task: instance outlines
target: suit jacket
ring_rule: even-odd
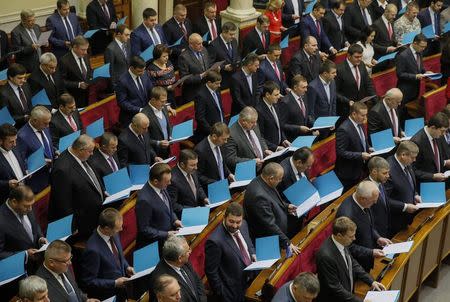
[[[307,94],[308,99],[312,114],[314,120],[319,117],[326,116],[336,116],[336,102],[337,98],[336,85],[335,80],[333,80],[329,83],[330,95],[330,99],[328,99],[324,86],[322,83],[321,79],[318,77],[309,83]]]
[[[45,90],[49,99],[51,103],[52,108],[58,108],[58,99],[61,94],[66,92],[66,89],[64,85],[64,82],[58,69],[54,74],[50,75],[53,80],[53,84],[50,84],[47,77],[40,68],[36,68],[31,74],[27,81],[30,86],[32,95],[35,95],[43,89]]]
[[[285,94],[286,88],[289,88],[288,87],[285,81],[285,75],[280,61],[278,60],[276,63],[278,70],[280,74],[280,78],[279,79],[277,75],[272,64],[267,60],[269,59],[266,59],[260,62],[260,66],[257,72],[258,76],[259,86],[262,92],[262,87],[266,81],[273,81],[279,86],[281,94]]]
[[[242,254],[240,250],[232,237],[221,223],[207,239],[205,246],[205,273],[208,279],[209,284],[216,297],[222,301],[228,301],[243,302],[245,299],[245,291],[247,287],[247,280],[248,273],[243,270],[246,266],[242,258]],[[247,246],[247,250],[250,256],[255,253],[254,247],[249,235],[248,226],[245,219],[240,228],[240,232],[244,239]]]
[[[96,29],[105,28],[109,29],[112,22],[117,22],[117,18],[114,3],[113,1],[107,1],[106,4],[109,15],[109,19],[105,14],[102,7],[98,1],[92,1],[87,5],[86,12],[86,16],[87,22],[89,26],[89,29]]]
[[[258,76],[256,72],[251,75],[252,83],[252,87],[250,88],[245,74],[241,69],[236,72],[232,75],[231,80],[230,91],[232,99],[231,115],[239,114],[242,109],[247,106],[255,107],[260,98],[261,93],[258,87]]]
[[[110,174],[114,172],[110,164],[106,158],[103,155],[98,148],[96,148],[93,153],[93,154],[88,160],[89,164],[96,173],[101,181],[103,182],[103,177]],[[121,167],[117,153],[113,153],[113,158],[119,170]]]
[[[395,135],[392,122],[390,113],[387,111],[383,101],[379,101],[373,106],[369,112],[368,117],[368,130],[369,134],[384,130],[391,128],[392,130],[392,134]],[[400,119],[398,115],[398,111],[395,111],[397,119],[397,127],[398,131],[397,136],[399,136],[401,131],[402,131],[400,123]]]
[[[299,74],[304,76],[307,80],[308,83],[314,79],[318,77],[321,64],[321,60],[319,55],[317,53],[311,56],[310,55],[311,64],[304,50],[298,50],[292,58],[289,64],[289,68],[290,82],[294,76]]]
[[[347,60],[337,65],[337,75],[335,79],[336,83],[338,105],[337,110],[338,115],[343,116],[348,116],[349,110],[348,102],[351,100],[358,101],[365,97],[369,96],[376,95],[373,85],[372,80],[368,74],[366,68],[363,63],[358,66],[360,78],[360,86],[359,90],[357,84],[349,65]]]
[[[349,42],[352,44],[358,41],[361,35],[361,31],[367,26],[364,20],[358,1],[356,1],[346,6],[345,13],[343,14],[344,20],[344,30]],[[367,10],[373,22],[375,20],[372,14],[370,5]]]
[[[286,248],[290,243],[289,238],[286,236],[288,224],[288,216],[287,209],[288,205],[283,201],[277,191],[266,184],[260,175],[257,178],[253,179],[247,187],[244,197],[244,211],[249,225],[250,233],[252,240],[261,237],[275,235],[279,235],[281,247]]]
[[[13,170],[8,162],[2,152],[0,152],[0,204],[3,204],[9,196],[10,189],[9,184],[9,180],[17,179],[16,175],[15,175]],[[12,149],[12,150],[19,164],[22,171],[23,175],[26,175],[26,165],[24,160],[20,154],[17,148]]]
[[[169,202],[169,208],[165,205],[163,200],[147,182],[144,186],[138,193],[135,211],[136,215],[137,227],[136,248],[138,249],[156,241],[158,241],[161,247],[168,235],[168,231],[174,230],[174,222],[178,219],[173,209],[172,202],[169,195],[166,190],[163,190]]]
[[[303,103],[307,112],[304,116],[302,111],[298,102],[292,94],[293,93],[289,93],[284,96],[279,104],[279,111],[281,114],[281,119],[280,121],[282,129],[286,136],[289,141],[293,141],[299,136],[304,134],[300,132],[300,126],[304,126],[311,127],[313,123],[313,115],[311,111],[311,107],[308,102],[307,95],[302,96]]]
[[[36,275],[42,278],[46,281],[48,292],[48,297],[54,301],[69,302],[69,296],[65,288],[63,288],[59,282],[49,270],[42,265],[37,269]],[[83,302],[87,301],[87,297],[79,288],[77,284],[73,275],[72,271],[69,269],[64,275],[68,280],[75,292],[79,302]]]
[[[370,11],[373,18],[373,21],[380,19],[383,14],[385,10],[381,5],[380,7],[377,1],[374,1],[369,4]]]
[[[114,86],[116,85],[121,75],[127,72],[129,63],[131,56],[131,48],[128,42],[125,47],[127,55],[126,57],[124,53],[115,40],[114,40],[105,48],[104,56],[105,64],[110,63],[110,68],[111,80]]]
[[[317,300],[319,302],[333,301],[340,302],[348,301],[349,302],[362,302],[362,299],[353,294],[348,268],[346,263],[331,237],[323,242],[316,256],[316,263],[318,276],[321,287]],[[360,280],[369,285],[371,285],[374,281],[370,275],[366,272],[364,270],[355,258],[350,255],[352,266],[352,281]]]
[[[317,41],[319,50],[325,52],[329,51],[332,46],[324,29],[323,24],[321,20],[319,22],[320,26],[320,32],[317,31],[317,27],[316,23],[312,18],[310,14],[306,16],[301,18],[300,25],[300,33],[303,40],[307,38],[305,37],[311,36],[315,37]]]
[[[382,237],[387,238],[391,238],[396,234],[392,232],[391,206],[391,202],[386,192],[386,188],[385,184],[377,184],[380,192],[379,197],[376,203],[372,205],[370,209],[374,220],[373,223],[378,233]],[[369,178],[365,180],[371,180]]]
[[[33,211],[27,214],[29,220],[31,224],[33,236],[33,241],[28,235],[25,229],[14,213],[9,209],[6,203],[3,203],[0,207],[0,260],[8,257],[18,252],[32,248],[39,248],[39,238],[44,237],[44,236],[36,219]]]
[[[410,166],[406,168],[411,177],[411,181],[409,180],[407,175],[396,159],[394,154],[386,159],[390,165],[390,177],[385,185],[386,193],[389,198],[390,203],[391,217],[392,217],[391,222],[392,234],[396,234],[401,230],[406,229],[408,225],[412,222],[414,215],[403,211],[404,208],[407,203],[413,204],[415,195],[417,194],[417,184],[414,170]]]
[[[247,135],[244,131],[239,122],[235,122],[230,128],[230,136],[227,143],[224,146],[226,157],[226,161],[227,165],[231,170],[235,171],[236,164],[253,159],[257,158],[258,156],[254,151],[250,141]],[[254,131],[261,147],[262,156],[264,156],[264,152],[268,149],[267,145],[259,130],[258,126],[255,126]]]
[[[116,246],[118,253],[119,263],[114,260],[114,256],[111,250],[104,240],[100,236],[97,231],[94,231],[87,242],[86,247],[82,255],[80,263],[80,283],[88,295],[96,297],[101,300],[106,299],[118,293],[118,290],[115,286],[115,279],[125,276],[125,272],[129,265],[124,256],[119,236],[116,235],[111,238]]]
[[[83,76],[78,64],[75,59],[71,51],[70,51],[61,58],[59,66],[60,66],[61,74],[64,80],[64,84],[67,90],[75,99],[77,107],[83,107],[87,106],[88,102],[88,89],[84,89],[78,88],[79,82],[89,82],[92,78],[92,74],[93,72],[91,68],[89,59],[86,55],[83,59],[87,74],[85,79]]]
[[[296,182],[297,182],[297,178],[295,174],[293,169],[292,169],[290,161],[291,157],[289,156],[282,160],[280,164],[283,167],[284,173],[282,181],[278,184],[277,188],[281,195],[284,197],[283,191],[290,187],[290,186]]]
[[[144,73],[140,78],[140,80],[144,90],[142,93],[138,88],[136,82],[132,77],[129,72],[125,72],[120,76],[119,81],[116,86],[117,102],[120,108],[120,115],[119,117],[120,121],[123,125],[127,125],[135,114],[139,113],[140,109],[146,106],[150,97],[150,93],[153,86],[149,77],[147,73]]]
[[[52,137],[53,146],[58,147],[60,138],[75,132],[72,128],[69,123],[59,110],[52,114],[50,125],[50,129]],[[77,127],[76,131],[83,130],[83,126],[81,118],[77,109],[72,115],[72,117]]]
[[[193,27],[193,33],[197,33],[201,35],[203,37],[208,31],[208,34],[206,44],[212,40],[212,35],[209,29],[207,18],[204,16],[202,16],[198,18],[197,22],[194,22]],[[219,36],[221,32],[221,18],[220,16],[216,16],[214,20],[216,31],[217,36]]]
[[[131,48],[131,52],[133,56],[139,55],[149,47],[156,44],[155,42],[148,32],[144,24],[142,22],[137,28],[132,31],[130,40]],[[157,24],[156,23],[155,28],[159,36],[161,44],[166,44],[168,43],[166,39],[161,25]]]
[[[355,236],[356,238],[350,246],[349,249],[352,255],[368,273],[373,267],[374,260],[373,255],[373,249],[377,247],[377,241],[380,236],[375,227],[374,222],[374,218],[371,209],[366,209],[365,213],[356,203],[353,196],[349,196],[340,206],[336,214],[336,218],[345,216],[351,219],[357,226],[357,228]]]
[[[181,298],[180,302],[206,302],[206,296],[203,284],[200,278],[194,270],[192,266],[189,262],[182,266],[181,270],[184,270],[189,279],[189,282],[195,287],[192,288],[179,273],[174,270],[164,259],[161,259],[155,269],[151,274],[151,280],[150,285],[153,284],[155,279],[164,274],[167,274],[175,278],[178,282],[181,288]]]
[[[254,51],[255,49],[257,55],[265,54],[270,44],[270,32],[268,31],[265,32],[265,45],[262,44],[262,42],[261,38],[256,29],[257,28],[253,28],[248,34],[243,37],[242,48],[242,56],[244,57],[249,53]]]
[[[180,78],[192,74],[192,76],[184,81],[182,87],[182,97],[185,102],[193,101],[195,97],[202,84],[202,80],[200,74],[206,71],[210,67],[211,63],[208,53],[204,48],[202,51],[202,60],[200,61],[196,56],[192,50],[188,48],[179,55],[178,63]]]
[[[46,28],[53,31],[49,39],[49,44],[51,45],[52,51],[58,59],[60,58],[70,50],[65,44],[66,41],[70,41],[69,37],[67,33],[66,28],[61,17],[58,12],[56,12],[49,16],[46,21]],[[79,23],[78,18],[75,13],[69,13],[67,18],[70,23],[73,30],[74,37],[82,35],[82,31]]]
[[[365,139],[366,146],[363,146],[358,132],[348,117],[338,128],[336,134],[336,155],[335,172],[341,181],[353,186],[360,180],[363,175],[365,167],[365,164],[362,158],[361,154],[370,147],[366,134]]]
[[[341,49],[345,47],[345,43],[347,40],[344,30],[344,24],[345,24],[343,16],[341,18],[342,24],[342,28],[340,27],[338,22],[335,16],[331,10],[328,10],[322,20],[323,25],[323,29],[325,32],[331,44],[335,49],[339,51]]]
[[[21,22],[11,31],[11,39],[12,47],[17,50],[21,50],[16,55],[16,63],[20,63],[26,68],[28,72],[32,72],[36,68],[39,66],[39,52],[32,47],[34,43],[29,34],[27,30]],[[41,34],[39,25],[34,24],[32,30],[35,34],[38,40]]]
[[[10,52],[8,38],[7,33],[2,30],[0,30],[0,69],[3,70],[7,68],[8,66],[7,56],[6,55]]]
[[[284,284],[284,285],[280,287],[271,301],[274,302],[282,302],[280,301],[287,302],[295,302],[295,298],[293,297],[291,293],[290,286],[293,282],[294,281],[291,281]]]
[[[102,186],[101,191],[98,190],[89,176],[72,155],[66,149],[55,162],[54,166],[51,173],[51,185],[52,189],[50,197],[48,217],[50,221],[54,221],[73,213],[72,231],[77,229],[83,238],[88,238],[97,225],[98,217],[102,209],[102,205],[104,197],[103,194],[104,189]],[[96,175],[98,182],[102,185],[100,178]]]
[[[223,67],[220,72],[222,76],[221,89],[225,89],[230,88],[231,78],[235,71],[236,71],[241,60],[238,47],[238,43],[236,39],[234,39],[229,43],[231,43],[232,51],[231,56],[222,38],[219,36],[210,43],[208,48],[208,52],[211,62],[216,62],[225,61],[222,66],[224,66],[228,64],[232,64],[232,71],[226,71]]]
[[[156,156],[155,152],[151,145],[152,143],[150,138],[148,132],[143,135],[144,144],[142,144],[136,135],[127,126],[121,133],[118,138],[118,152],[117,150],[120,165],[124,167],[130,164],[147,164],[152,165]]]
[[[423,59],[421,53],[419,56],[419,66],[417,63],[416,59],[411,50],[409,46],[408,48],[396,56],[396,74],[398,79],[397,83],[397,87],[402,91],[403,95],[403,104],[412,101],[417,98],[419,93],[420,87],[420,80],[416,80],[416,74],[424,73],[425,69],[423,63]]]
[[[197,144],[194,150],[198,155],[198,177],[202,186],[205,191],[207,191],[207,185],[216,181],[220,180],[220,173],[218,168],[216,159],[208,141],[208,137],[206,137]],[[224,177],[227,178],[230,173],[225,161],[224,146],[219,147],[221,154],[223,165]]]
[[[172,17],[163,24],[162,28],[168,45],[172,45],[182,37],[183,37],[183,32],[174,17]],[[172,53],[171,60],[176,66],[177,58],[182,52],[182,49],[188,48],[188,42],[186,38],[183,38],[179,46],[172,47]],[[187,39],[192,33],[192,24],[190,20],[186,17],[184,24],[187,34]]]
[[[225,116],[221,98],[220,91],[215,92],[217,96],[220,106],[220,111],[217,106],[215,101],[211,93],[205,83],[200,89],[195,99],[195,117],[197,124],[196,133],[202,138],[207,136],[210,132],[211,126],[218,122],[225,122]]]
[[[7,106],[10,113],[15,121],[15,128],[20,129],[28,120],[28,118],[25,118],[25,115],[30,115],[32,107],[31,100],[32,96],[30,88],[26,82],[22,86],[22,91],[24,92],[27,102],[27,106],[24,108],[22,107],[20,99],[16,95],[13,89],[9,83],[7,83],[0,88],[0,107]]]
[[[377,59],[382,56],[387,54],[387,48],[391,46],[397,46],[397,43],[393,29],[394,27],[393,23],[391,23],[392,31],[392,35],[390,39],[389,37],[388,30],[382,18],[378,18],[373,24],[376,33],[373,42],[373,46],[375,54],[374,53],[374,58]],[[373,3],[377,3],[375,0]]]
[[[149,136],[151,139],[152,146],[156,152],[157,156],[164,158],[168,158],[170,154],[170,147],[166,148],[161,148],[163,147],[158,146],[158,141],[161,141],[165,139],[169,140],[171,136],[172,128],[170,123],[168,111],[164,106],[162,110],[164,118],[166,121],[166,130],[168,137],[164,139],[164,136],[161,125],[158,118],[155,114],[152,108],[147,104],[142,111],[149,119],[150,123],[148,130]]]
[[[298,16],[302,17],[302,14],[305,7],[304,2],[303,0],[286,0],[283,7],[282,8],[282,23],[284,27],[288,28],[294,25],[295,24],[293,19],[292,18],[293,15],[295,15],[294,7],[293,5],[293,1],[296,1],[298,6],[298,10],[299,10]]]
[[[282,115],[280,109],[276,104],[271,106],[275,108],[281,129],[279,130],[275,119],[269,108],[262,98],[259,103],[255,106],[258,113],[258,125],[262,136],[265,140],[269,150],[275,151],[280,144],[286,139],[282,125]]]
[[[428,8],[423,9],[418,13],[417,17],[420,22],[421,26],[421,28],[423,28],[432,24],[432,23],[429,6]],[[435,29],[437,26],[438,30],[435,34],[438,35],[440,35],[440,18],[441,20],[440,12],[438,12],[437,15],[437,22],[435,26]]]

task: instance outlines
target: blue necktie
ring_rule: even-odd
[[[51,159],[53,158],[52,153],[52,151],[48,141],[43,131],[38,131],[41,135],[42,140],[44,149],[44,151],[46,158]]]
[[[363,147],[363,151],[365,152],[367,151],[366,148],[366,144],[365,137],[363,129],[361,125],[358,125],[358,130],[360,138],[361,143]]]
[[[223,180],[225,178],[224,175],[223,163],[221,154],[218,146],[216,146],[215,149],[216,154],[217,158],[217,166],[219,171],[220,179]]]
[[[438,13],[434,13],[434,21],[435,31],[435,35],[440,35],[440,25],[438,19]]]
[[[233,56],[233,48],[232,50],[231,42],[228,42],[227,45],[228,54],[231,59]]]
[[[213,98],[218,109],[220,113],[220,117],[222,123],[223,121],[223,115],[219,100],[216,92],[214,91],[212,94]]]
[[[387,208],[387,204],[385,192],[384,188],[382,184],[379,185],[380,196],[384,206]]]
[[[74,35],[72,31],[72,29],[69,23],[70,23],[67,18],[68,17],[64,17],[63,20],[67,29],[67,33],[69,41],[72,41],[74,39]]]
[[[66,291],[68,296],[68,300],[66,301],[73,302],[77,302],[79,301],[77,296],[68,280],[65,278],[64,274],[60,274],[60,276],[62,280]]]

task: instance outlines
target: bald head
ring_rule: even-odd
[[[397,109],[398,107],[401,103],[403,98],[403,94],[401,90],[397,88],[390,88],[386,93],[384,99],[389,108],[393,109]]]
[[[283,177],[284,173],[283,167],[279,164],[274,162],[271,162],[264,166],[264,167],[261,175],[263,179],[269,187],[276,188],[277,186],[281,181]]]
[[[146,131],[147,132],[149,125],[149,120],[147,116],[145,114],[141,113],[137,113],[132,119],[131,124],[132,129],[139,135],[143,135]]]
[[[355,195],[354,196],[357,202],[364,208],[370,208],[377,201],[379,194],[379,190],[377,185],[375,182],[367,180],[368,181],[363,181],[359,183],[356,189]]]
[[[203,50],[203,40],[202,38],[199,34],[195,33],[194,33],[189,36],[189,46],[193,51],[200,52]]]

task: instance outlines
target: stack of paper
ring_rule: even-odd
[[[103,205],[108,204],[115,201],[124,199],[129,197],[132,186],[131,181],[127,172],[127,168],[123,168],[119,170],[103,177],[103,180],[106,188],[106,192],[110,195],[104,200]]]
[[[312,128],[310,129],[312,130],[316,130],[321,129],[330,128],[334,127],[339,118],[338,116],[329,116],[325,117],[320,117],[316,119]]]
[[[423,202],[416,204],[419,208],[431,208],[438,207],[446,203],[445,186],[445,182],[426,182],[424,183],[420,183],[420,195]]]
[[[8,283],[16,279],[25,274],[25,255],[26,251],[22,251],[0,261],[0,286]]]
[[[49,243],[50,243],[55,240],[66,240],[71,234],[72,236],[72,226],[73,214],[72,214],[53,222],[48,224],[47,233],[46,237]],[[49,244],[45,244],[38,250],[41,251],[45,251],[47,248]]]
[[[292,142],[290,147],[289,148],[290,151],[295,151],[300,148],[305,147],[306,147],[310,148],[317,137],[312,135],[310,136],[300,136],[298,137]]]
[[[132,183],[131,191],[140,190],[145,184],[148,181],[149,177],[150,168],[149,165],[143,164],[145,165],[129,165],[128,168],[128,172],[130,177],[131,185]]]
[[[383,251],[386,255],[391,254],[408,253],[413,245],[414,243],[414,241],[406,241],[408,242],[404,242],[386,245],[383,249]]]
[[[101,118],[90,124],[86,127],[86,134],[93,138],[96,138],[104,134],[104,120],[102,116]]]
[[[32,105],[33,106],[40,105],[47,106],[51,106],[51,103],[45,90],[46,89],[43,89],[33,96],[31,101]]]
[[[232,182],[229,187],[230,189],[233,188],[245,186],[249,184],[256,176],[256,161],[254,160],[248,160],[250,161],[241,162],[236,165],[235,173],[235,177],[236,181]]]
[[[77,131],[62,137],[60,137],[59,142],[59,147],[58,149],[60,153],[61,153],[71,146],[74,141],[80,136],[81,132],[80,130]]]
[[[7,107],[6,106],[1,109],[0,110],[0,120],[2,124],[5,123],[12,124],[10,125],[15,125],[15,122],[9,111]]]
[[[393,139],[392,131],[391,129],[388,129],[374,133],[370,135],[372,144],[373,149],[374,148],[375,152],[371,153],[372,156],[386,153],[390,151],[395,147],[395,143]]]
[[[159,256],[158,245],[157,241],[153,243],[133,252],[133,263],[134,269],[136,273],[129,280],[133,280],[149,274],[153,271],[160,260]]]
[[[256,256],[257,261],[248,266],[243,270],[259,270],[271,267],[275,262],[281,258],[280,254],[279,241],[279,235],[275,235],[266,237],[256,238],[255,242]]]
[[[208,185],[208,197],[210,204],[207,205],[207,207],[213,208],[225,203],[226,202],[231,199],[227,178],[219,181],[212,183]]]
[[[386,291],[368,291],[364,300],[364,301],[377,302],[397,302],[399,298],[400,294],[400,290],[388,290]]]
[[[172,130],[172,134],[171,138],[170,143],[173,143],[184,140],[192,136],[193,134],[193,119],[189,120],[174,126]]]
[[[288,200],[293,204],[297,206],[297,217],[300,217],[311,209],[319,203],[320,197],[319,193],[315,187],[308,181],[306,177],[302,177],[302,178],[283,191],[283,193]]]
[[[334,171],[329,172],[316,178],[313,182],[314,187],[318,190],[320,198],[320,202],[316,205],[321,205],[326,203],[337,198],[342,195],[343,191],[343,186],[342,184],[336,175]]]
[[[405,120],[405,135],[407,135],[401,139],[403,140],[408,140],[412,138],[416,133],[424,127],[424,118],[414,118],[416,119],[411,119]]]
[[[182,235],[186,235],[197,234],[201,232],[207,226],[209,218],[210,208],[206,207],[197,207],[193,208],[183,208],[182,214],[182,218],[181,223],[182,221],[183,228],[179,229],[177,235],[181,236]]]

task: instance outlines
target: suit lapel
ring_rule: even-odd
[[[244,144],[248,150],[247,151],[251,152],[256,158],[256,154],[255,154],[253,149],[246,134],[240,126],[240,124],[237,128],[238,131],[237,132],[240,137],[239,140],[244,143]]]
[[[244,262],[244,260],[242,258],[242,254],[236,243],[232,237],[228,232],[224,226],[223,227],[223,223],[221,227],[223,228],[225,241],[231,248],[236,254],[242,262],[243,264]]]
[[[18,235],[20,235],[22,239],[23,240],[27,242],[32,244],[30,245],[34,245],[34,242],[30,240],[30,239],[27,233],[24,228],[24,226],[20,223],[18,219],[15,215],[5,204],[5,209],[10,217],[10,219],[13,223],[14,224],[12,227],[20,232]],[[28,215],[29,218],[33,234],[33,236],[37,235],[35,234],[36,230],[34,230],[32,225],[32,221]]]

